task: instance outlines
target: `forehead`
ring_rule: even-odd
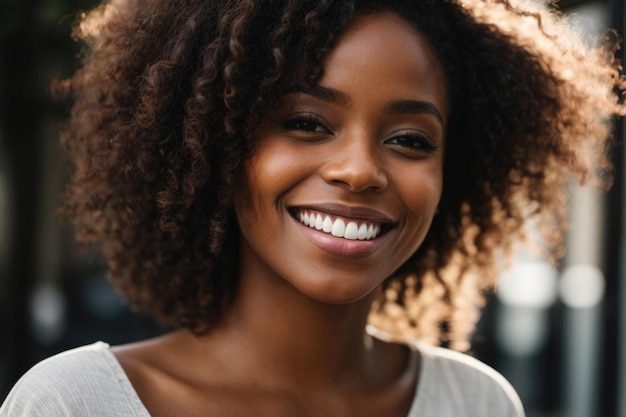
[[[322,61],[323,75],[319,84],[340,89],[352,86],[366,89],[367,95],[373,97],[377,94],[394,96],[396,98],[417,98],[435,103],[443,115],[448,115],[448,90],[442,63],[438,59],[425,38],[408,22],[392,12],[375,14],[365,14],[357,17],[347,28]]]
[[[390,12],[375,14],[365,14],[357,17],[354,21],[339,38],[333,47],[322,60],[323,74],[319,84],[327,85],[336,82],[350,81],[373,87],[379,83],[405,90],[407,94],[417,94],[444,99],[440,104],[443,112],[447,114],[447,86],[443,66],[427,42],[426,38],[401,17]]]

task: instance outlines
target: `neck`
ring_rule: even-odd
[[[291,379],[296,372],[309,381],[315,378],[326,384],[330,378],[335,381],[342,376],[354,373],[368,368],[373,355],[373,340],[365,331],[366,324],[372,297],[370,296],[349,305],[335,305],[323,303],[309,298],[282,280],[275,282],[272,289],[262,288],[266,284],[261,280],[250,279],[248,283],[243,277],[236,301],[224,321],[224,331],[233,335],[249,349],[255,351],[257,358],[276,372],[288,373]]]
[[[317,383],[322,386],[363,377],[376,371],[373,366],[381,362],[375,359],[377,343],[365,330],[373,294],[353,303],[342,305],[328,304],[309,298],[281,278],[247,274],[242,270],[236,297],[220,325],[210,334],[206,341],[217,341],[225,360],[237,365],[239,370],[252,367],[268,377],[294,381],[300,380],[308,384]],[[227,355],[232,355],[231,362]]]

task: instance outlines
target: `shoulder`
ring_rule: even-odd
[[[421,367],[416,400],[422,407],[429,408],[435,407],[446,408],[446,413],[439,412],[432,415],[439,415],[474,416],[523,417],[524,413],[520,399],[511,384],[498,372],[484,363],[466,354],[417,342],[411,344],[420,352],[421,360]]]
[[[132,416],[141,414],[130,414],[129,410],[137,409],[137,404],[133,404],[132,388],[119,364],[111,352],[108,343],[98,342],[93,344],[70,350],[51,357],[37,364],[21,377],[9,394],[0,409],[0,417],[43,416],[49,417],[70,416],[105,415],[109,416],[126,415]]]

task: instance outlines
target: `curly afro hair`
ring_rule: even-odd
[[[566,184],[573,177],[582,182],[611,170],[606,155],[613,115],[625,113],[619,97],[625,85],[613,56],[619,41],[610,31],[597,48],[572,29],[558,12],[545,6],[499,0],[113,0],[81,16],[73,34],[86,44],[78,70],[59,86],[74,104],[62,132],[62,147],[75,168],[61,212],[75,224],[78,243],[98,245],[107,261],[109,275],[116,288],[137,307],[164,322],[200,333],[211,330],[231,301],[237,285],[237,227],[232,202],[242,166],[255,149],[255,127],[295,83],[315,83],[322,74],[320,61],[356,15],[394,11],[424,36],[444,66],[451,103],[445,159],[443,198],[429,234],[417,252],[382,285],[370,316],[370,323],[400,338],[417,337],[437,344],[447,340],[453,348],[465,348],[486,291],[494,286],[505,256],[517,241],[524,240],[530,227],[542,233],[538,245],[553,259],[560,255],[565,218]]]

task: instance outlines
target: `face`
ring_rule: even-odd
[[[340,304],[353,302],[367,296],[415,252],[427,233],[441,195],[445,128],[448,111],[447,91],[442,68],[422,36],[396,14],[388,14],[357,17],[323,61],[323,76],[317,86],[295,86],[277,110],[266,116],[258,131],[259,148],[246,165],[246,189],[237,197],[236,210],[242,236],[240,249],[242,278],[262,279],[288,285],[307,296],[326,303]]]

